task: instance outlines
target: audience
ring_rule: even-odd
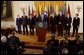
[[[1,47],[0,45],[1,49],[1,54],[7,54],[7,49],[8,47],[7,40],[6,36],[1,36]]]
[[[66,40],[62,40],[59,45],[59,50],[60,54],[64,53],[62,52],[66,50],[67,52],[69,49],[69,44],[68,39],[64,39]],[[69,52],[68,51],[68,53],[69,53]]]
[[[58,52],[58,47],[59,41],[57,40],[55,40],[55,34],[51,34],[51,39],[47,41],[47,46],[49,50],[49,52],[47,53],[52,54],[57,54]]]
[[[68,54],[69,53],[67,48],[63,48],[62,50],[62,54]]]
[[[81,36],[77,35],[78,39],[77,40],[77,47],[76,45],[77,49],[76,50],[78,54],[83,54],[83,39],[82,41],[79,37]]]
[[[65,40],[61,40],[60,44],[59,41],[55,39],[55,35],[53,34],[51,34],[51,39],[47,41],[47,43],[46,48],[43,49],[43,53],[46,54],[83,54],[83,42],[84,41],[80,40],[80,36],[78,35],[74,36],[76,37],[74,40],[68,39],[66,35],[65,36]]]
[[[65,36],[65,40],[61,40],[60,44],[59,41],[55,39],[55,35],[53,32],[51,35],[51,39],[47,41],[47,44],[45,48],[43,49],[43,53],[46,54],[83,54],[83,40],[81,40],[79,35],[76,35],[75,38],[77,39],[72,40],[68,39],[66,34]],[[1,47],[0,45],[1,49],[1,54],[18,54],[23,52],[19,49],[23,48],[24,44],[20,42],[19,38],[15,35],[15,31],[7,33],[8,34],[5,34],[5,30],[1,35]]]
[[[12,32],[12,37],[11,35],[9,39],[10,41],[11,50],[12,52],[10,53],[17,54],[17,48],[22,47],[20,45],[20,41],[18,37],[15,36],[15,32]]]
[[[22,48],[23,46],[18,37],[16,36],[15,35],[15,31],[11,32],[13,31],[9,32],[9,30],[7,34],[4,34],[8,31],[4,32],[3,36],[1,33],[1,47],[0,45],[1,49],[1,54],[15,54],[19,53],[18,54],[22,52]],[[19,50],[20,51],[18,51],[18,50]]]

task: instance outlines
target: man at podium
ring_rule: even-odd
[[[36,34],[37,32],[38,41],[43,42],[45,41],[46,36],[47,24],[46,22],[42,21],[44,17],[42,16],[44,15],[42,15],[40,20],[36,22]]]

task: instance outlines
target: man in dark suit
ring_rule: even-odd
[[[67,33],[69,37],[70,35],[70,30],[72,19],[68,13],[67,16],[65,19],[65,25],[66,23],[65,27],[66,26],[65,30],[66,28],[66,35]]]
[[[54,17],[55,23],[56,30],[57,32],[58,20],[58,15],[56,13]]]
[[[80,18],[78,16],[80,15],[78,14],[77,13],[75,18],[74,16],[73,23],[73,37],[75,33],[75,30],[77,35],[78,33],[78,31],[80,23]]]
[[[18,37],[15,36],[15,31],[13,31],[12,34],[12,36],[10,36],[9,41],[11,48],[11,50],[9,54],[11,53],[12,54],[17,54],[17,48],[21,48],[21,43]]]
[[[41,18],[41,16],[37,14],[36,17],[36,22],[39,22]]]
[[[72,54],[78,54],[76,53],[77,51],[77,47],[76,49],[77,45],[77,39],[74,38],[72,41],[72,39],[68,39],[69,43],[69,53]]]
[[[23,13],[22,19],[23,31],[23,35],[25,35],[25,28],[26,30],[27,36],[28,34],[27,22],[27,16],[24,14]]]
[[[68,39],[63,40],[61,41],[59,46],[60,46],[59,52],[62,53],[62,49],[67,48],[69,51],[69,46]]]
[[[55,25],[55,21],[54,16],[50,16],[50,22],[51,28],[50,26],[51,32],[52,33],[54,33],[54,35],[56,30]]]
[[[58,36],[63,36],[63,16],[61,12],[60,12],[58,16]]]
[[[63,30],[63,34],[65,34],[66,26],[66,19],[64,14],[62,14],[62,18]]]
[[[30,18],[28,14],[27,19],[27,26],[30,30],[29,26],[30,22]],[[29,31],[29,30],[28,29],[28,31]]]
[[[20,33],[21,35],[21,28],[22,20],[19,15],[18,15],[16,19],[16,23],[19,35]]]
[[[45,15],[44,13],[44,22],[46,22],[48,26],[47,27],[47,31],[49,31],[49,19],[47,14]]]
[[[81,50],[83,50],[83,40],[80,40],[80,38],[78,38],[77,43],[76,50],[78,54]],[[79,34],[78,36],[80,37]]]
[[[7,40],[6,36],[1,36],[1,47],[0,45],[1,53],[2,55],[5,54],[7,54]]]
[[[32,17],[32,15],[30,15],[30,21],[29,25],[30,31],[30,35],[33,35],[34,33],[34,32],[35,20],[36,16]]]
[[[44,15],[44,22],[47,22],[48,24],[48,16],[46,15]]]
[[[55,40],[55,34],[53,32],[51,35],[51,39],[47,41],[47,46],[49,50],[49,54],[58,54],[58,49],[59,41],[57,40]]]

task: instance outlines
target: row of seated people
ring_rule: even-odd
[[[24,42],[20,42],[19,38],[15,35],[15,31],[11,31],[13,30],[9,31],[7,29],[7,31],[3,32],[2,31],[1,38],[1,45],[0,46],[1,50],[1,54],[18,54],[16,53],[21,54],[23,52]],[[8,33],[6,32],[8,31]]]
[[[76,35],[76,39],[72,40],[70,40],[67,38],[64,39],[66,40],[62,40],[59,44],[59,40],[55,39],[55,35],[54,34],[50,36],[53,37],[51,39],[47,41],[47,45],[46,46],[43,50],[43,53],[46,54],[83,54],[83,41],[79,39],[81,37],[78,35]]]
[[[61,54],[65,53],[66,55],[66,53],[75,54],[81,54],[79,53],[84,54],[82,53],[83,49],[83,41],[82,41],[78,38],[81,36],[77,35],[76,34],[76,39],[74,40],[73,41],[66,38],[64,39],[66,40],[64,40],[59,43],[59,41],[55,39],[55,34],[54,34],[50,37],[53,37],[51,39],[47,41],[47,46],[46,44],[47,47],[43,49],[43,53],[46,54],[46,53],[49,54],[55,53],[56,54]],[[22,51],[24,46],[25,45],[21,43],[18,37],[15,36],[15,32],[13,32],[11,31],[8,36],[7,32],[4,36],[4,34],[1,35],[1,47],[0,45],[1,49],[1,53],[4,54],[10,54],[8,53],[12,54],[11,53],[13,54],[22,53]],[[12,34],[12,35],[11,36],[11,34]],[[66,36],[66,35],[65,34],[65,36]],[[19,50],[19,51],[18,52],[18,50]]]

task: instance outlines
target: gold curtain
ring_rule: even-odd
[[[48,8],[49,6],[50,8],[50,4],[51,4],[55,12],[56,10],[56,5],[58,9],[58,11],[61,11],[62,6],[65,4],[64,1],[34,1],[34,6],[35,4],[36,11],[38,11],[38,7],[39,5],[39,9],[40,15],[44,10],[46,5],[47,10]]]

